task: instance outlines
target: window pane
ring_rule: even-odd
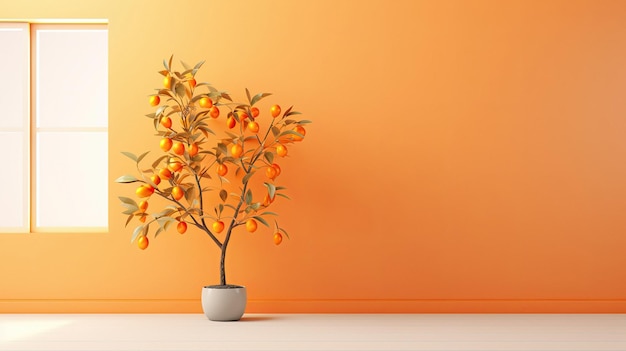
[[[0,198],[0,230],[5,232],[8,231],[18,231],[22,232],[27,230],[27,216],[28,212],[26,198],[28,193],[27,190],[28,179],[26,166],[24,161],[25,145],[24,134],[21,132],[0,132],[0,150],[5,150],[2,155],[2,164],[8,166],[0,174],[0,184],[2,184],[2,194]]]
[[[28,121],[29,69],[30,71],[29,54],[30,40],[27,24],[6,24],[0,23],[0,75],[2,83],[0,85],[0,106],[2,106],[2,114],[0,114],[0,128],[10,128],[22,130]]]
[[[41,132],[37,134],[36,227],[108,227],[108,145],[106,132]]]
[[[49,29],[43,26],[35,26],[36,42],[35,54],[36,58],[36,99],[37,127],[42,128],[107,127],[108,107],[108,39],[107,29]]]

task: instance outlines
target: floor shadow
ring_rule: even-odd
[[[242,322],[252,322],[265,321],[276,320],[280,318],[281,317],[273,316],[248,316],[244,315],[240,320]]]

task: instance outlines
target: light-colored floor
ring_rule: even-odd
[[[240,322],[211,322],[201,314],[0,314],[0,350],[482,350],[486,351],[495,350],[626,350],[626,314],[601,315],[548,315],[526,314],[511,315],[483,314],[283,314],[246,314]]]

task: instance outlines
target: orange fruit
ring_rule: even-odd
[[[277,156],[278,154],[280,157],[284,157],[287,155],[288,151],[286,147],[284,145],[280,144],[276,147]]]
[[[159,177],[164,180],[168,180],[170,179],[172,175],[170,170],[166,168],[162,168],[158,173]]]
[[[249,117],[247,113],[243,111],[237,111],[237,115],[239,119],[240,122],[242,122]]]
[[[168,73],[163,79],[163,84],[166,89],[170,89],[171,83],[171,77]]]
[[[282,171],[279,165],[275,163],[274,163],[270,166],[276,170],[276,177],[280,175]]]
[[[257,133],[259,130],[259,125],[258,123],[254,121],[250,121],[247,126],[250,131],[254,133]]]
[[[256,231],[258,226],[256,221],[254,219],[250,219],[246,221],[246,229],[247,231],[252,233]]]
[[[149,97],[149,102],[151,106],[155,106],[159,105],[160,101],[160,97],[157,95],[153,95]]]
[[[181,170],[183,166],[176,158],[170,158],[169,161],[168,165],[168,169],[172,172],[175,172]]]
[[[266,176],[271,179],[273,180],[275,179],[277,175],[277,171],[275,167],[269,166],[266,170]]]
[[[254,121],[250,121],[249,123],[248,121],[248,129],[253,133],[258,133],[259,131],[259,124]]]
[[[139,220],[141,223],[145,223],[145,222],[147,218],[147,217],[146,215],[142,215]]]
[[[227,125],[230,130],[236,126],[236,121],[234,117],[233,116],[229,116],[227,119]]]
[[[173,197],[175,200],[179,200],[184,196],[184,192],[181,187],[177,186],[176,186],[172,188],[171,193]]]
[[[220,233],[223,231],[224,227],[224,223],[221,221],[217,221],[213,223],[212,227],[214,232],[219,233]]]
[[[183,155],[185,151],[185,148],[183,143],[178,141],[174,141],[176,142],[173,142],[172,150],[175,154],[179,155]]]
[[[280,115],[281,111],[281,109],[279,105],[275,105],[271,106],[270,110],[272,117],[276,118],[277,117]]]
[[[207,97],[201,97],[203,98],[199,99],[199,105],[203,108],[211,108],[213,105],[213,103],[211,99]]]
[[[147,237],[142,235],[142,236],[139,237],[137,241],[137,246],[138,244],[139,249],[144,250],[148,247],[149,243],[149,241]]]
[[[225,176],[227,174],[228,170],[227,166],[224,164],[219,164],[217,168],[217,174],[220,176]]]
[[[192,78],[193,79],[191,79],[188,81],[191,88],[192,89],[194,89],[197,84],[196,80]]]
[[[234,144],[231,148],[231,153],[234,158],[238,158],[242,155],[243,151],[243,149],[241,145],[239,144]]]
[[[151,196],[154,192],[154,188],[151,186],[147,184],[143,184],[136,189],[136,195],[141,198],[147,197]]]
[[[160,177],[159,176],[155,174],[150,177],[150,179],[155,185],[159,185],[161,181]]]
[[[297,125],[293,130],[298,133],[302,135],[303,137],[292,135],[293,140],[296,141],[302,141],[304,136],[306,135],[306,131],[305,128],[300,125]]]
[[[168,152],[171,148],[173,144],[172,140],[169,138],[163,138],[160,142],[160,147],[164,152]]]
[[[260,112],[258,108],[256,107],[252,107],[250,111],[253,118],[259,117],[258,116]]]
[[[210,112],[210,117],[214,118],[218,118],[220,113],[219,108],[215,105],[211,107]]]
[[[263,205],[263,206],[268,207],[274,200],[274,199],[270,197],[269,193],[267,193],[264,198]]]
[[[187,228],[187,224],[188,223],[180,221],[177,226],[177,230],[180,234],[184,234],[186,232]]]
[[[162,126],[169,129],[172,126],[172,122],[170,118],[166,116],[160,119],[160,122]]]
[[[191,158],[197,154],[198,154],[199,149],[197,144],[196,143],[192,143],[189,148],[188,153]]]
[[[273,242],[274,240],[275,245],[280,245],[282,241],[282,234],[277,232],[278,233],[275,233],[273,237]]]
[[[144,200],[142,200],[139,204],[139,210],[140,208],[141,212],[145,212],[147,210],[149,203],[148,205],[148,201]]]

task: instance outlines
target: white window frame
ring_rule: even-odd
[[[21,132],[23,135],[23,148],[25,156],[30,154],[30,142],[29,138],[30,124],[30,72],[30,65],[24,64],[24,71],[20,73],[26,77],[27,84],[24,85],[22,93],[28,98],[23,101],[23,107],[24,114],[22,117],[22,126],[18,128],[9,128],[0,123],[0,132]],[[17,227],[5,227],[1,229],[4,232],[26,232],[29,230],[30,208],[29,202],[31,189],[29,181],[24,181],[22,192],[24,197],[23,208],[22,210],[25,215],[22,219],[22,225]],[[30,37],[30,27],[28,23],[0,23],[0,31],[22,31],[28,39]],[[25,176],[30,176],[30,163],[28,159],[23,159],[22,171]],[[27,63],[30,59],[30,45],[25,45],[21,55]],[[9,199],[4,199],[1,201],[12,201]]]

